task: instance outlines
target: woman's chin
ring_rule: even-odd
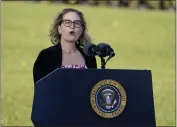
[[[68,39],[67,41],[71,43],[74,43],[78,40],[74,39]]]

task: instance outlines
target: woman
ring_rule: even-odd
[[[65,9],[58,15],[54,21],[54,22],[50,31],[50,36],[51,40],[54,45],[48,48],[42,50],[39,54],[34,64],[33,71],[33,75],[34,81],[35,83],[42,78],[58,68],[97,68],[97,65],[95,57],[90,56],[86,56],[83,52],[83,45],[88,42],[92,42],[87,32],[87,27],[86,23],[84,19],[83,13],[75,9],[70,8],[66,8],[68,9]]]

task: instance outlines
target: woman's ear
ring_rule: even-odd
[[[58,29],[58,33],[61,34],[61,26],[59,24]]]

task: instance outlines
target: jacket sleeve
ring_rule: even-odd
[[[95,56],[94,58],[94,64],[95,66],[93,67],[97,69],[97,62]]]
[[[38,80],[39,80],[45,76],[49,73],[48,70],[48,54],[44,51],[46,50],[42,50],[38,55],[37,58],[34,63],[33,70],[33,78],[35,84]]]
[[[96,68],[97,70],[97,64],[96,57],[94,56],[90,58],[92,59],[90,60],[91,64],[91,68]]]

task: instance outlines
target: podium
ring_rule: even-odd
[[[48,75],[36,82],[34,90],[34,97],[32,111],[31,115],[31,119],[35,127],[155,127],[156,125],[154,106],[153,96],[152,79],[150,70],[135,70],[113,69],[59,69],[59,68],[52,72]]]

